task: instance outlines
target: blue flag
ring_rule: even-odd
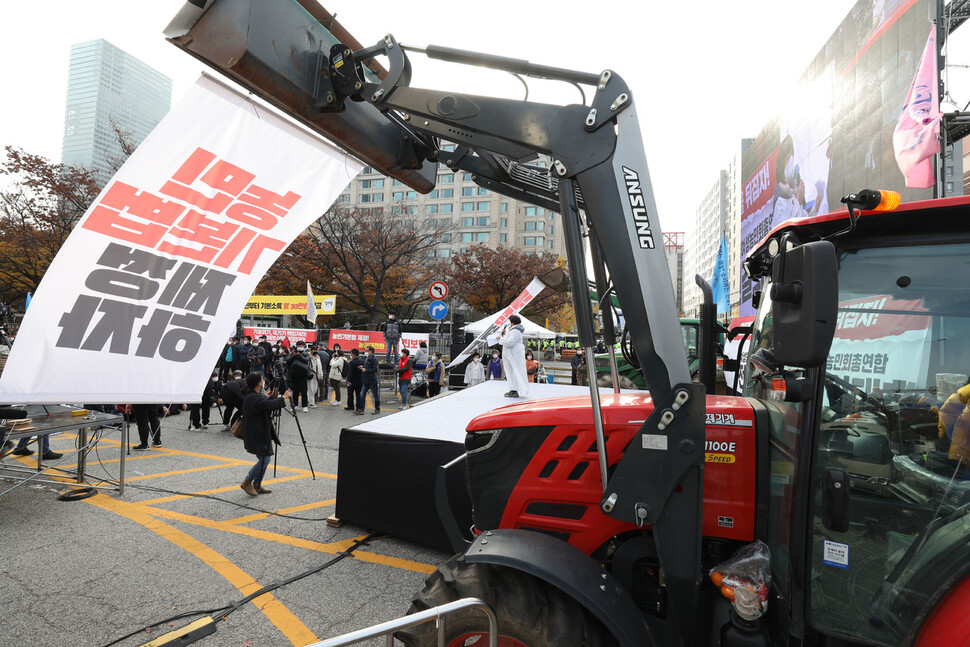
[[[728,271],[728,253],[725,235],[722,232],[722,237],[710,284],[712,289],[714,303],[717,307],[717,311],[721,314],[729,312],[730,304],[730,287]]]

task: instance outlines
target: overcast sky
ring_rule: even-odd
[[[847,0],[786,1],[780,0],[696,0],[692,3],[631,0],[616,2],[575,1],[407,2],[345,0],[321,1],[366,46],[390,32],[402,43],[418,46],[436,44],[526,59],[536,63],[597,73],[608,67],[623,76],[633,90],[663,231],[690,230],[697,206],[734,154],[742,137],[754,137],[772,114],[786,87],[796,81],[855,2]],[[5,90],[0,110],[0,145],[14,145],[59,162],[70,45],[102,37],[173,79],[174,105],[203,70],[203,65],[164,40],[162,31],[184,2],[180,0],[125,1],[117,0],[48,0],[44,2],[5,3],[0,28],[0,52]],[[508,75],[437,63],[414,54],[414,85],[512,97],[523,96],[521,83]],[[568,103],[580,100],[574,87],[546,88],[546,83],[534,82],[531,98]],[[962,106],[970,97],[954,96]]]

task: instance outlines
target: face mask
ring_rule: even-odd
[[[480,359],[479,358],[475,358],[472,360],[476,363],[480,363]]]
[[[218,382],[218,377],[212,377],[211,380],[213,382]]]
[[[497,359],[499,356],[497,354],[493,354],[492,357],[493,359]]]
[[[305,347],[297,347],[298,352],[304,352],[306,350]]]

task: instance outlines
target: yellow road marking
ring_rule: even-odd
[[[154,456],[162,455],[177,456],[186,456],[224,462],[231,462],[235,464],[246,464],[253,465],[254,459],[237,459],[194,452],[165,448],[154,448]],[[277,470],[308,475],[312,475],[311,471],[307,469],[284,466],[280,465]],[[316,473],[317,477],[336,479],[338,475],[326,473]]]
[[[84,501],[125,517],[156,533],[196,557],[218,573],[234,586],[245,596],[263,588],[249,574],[206,545],[181,531],[157,519],[140,506],[133,505],[118,501],[102,494],[98,494]],[[270,593],[266,593],[251,601],[284,635],[294,645],[305,645],[317,639],[316,635]]]
[[[153,505],[173,501],[193,498],[199,495],[211,495],[239,490],[239,484],[235,484],[209,490],[200,491],[188,494],[182,494],[163,497],[137,502],[140,505]],[[305,479],[309,477],[308,475],[295,475],[263,481],[267,484],[272,484]]]
[[[335,505],[336,499],[331,499],[327,500],[273,511],[277,514],[290,514],[328,506]],[[241,524],[263,519],[272,515],[269,513],[259,513],[226,520],[221,523],[229,525]]]
[[[226,464],[221,465],[203,466],[195,468],[159,473],[148,474],[131,477],[126,477],[126,482],[131,481],[139,481],[163,477],[187,474],[218,469],[223,469],[231,467],[236,467],[236,465]]]
[[[219,530],[309,550],[331,554],[342,552],[352,545],[352,540],[346,540],[329,544],[256,529],[245,526],[240,526],[162,509],[146,507],[145,511],[150,514],[207,528]],[[362,561],[428,574],[435,570],[436,566],[357,550],[353,553],[353,557]]]

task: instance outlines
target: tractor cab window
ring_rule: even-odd
[[[795,508],[795,489],[799,480],[797,469],[802,448],[802,424],[807,406],[803,403],[790,403],[773,397],[771,390],[772,379],[758,371],[750,361],[746,363],[742,395],[760,400],[768,410],[770,425],[769,431],[770,485],[768,500],[768,535],[766,539],[771,552],[771,565],[773,584],[779,592],[784,603],[788,604],[791,599],[791,563],[793,551],[793,516]],[[769,290],[765,289],[754,325],[749,355],[762,348],[771,349],[774,342]]]
[[[910,641],[942,594],[970,570],[970,289],[965,278],[970,270],[970,244],[872,248],[840,251],[838,323],[825,372],[816,462],[809,586],[810,605],[809,622],[819,630],[879,645],[896,645]],[[849,503],[840,513],[839,501]]]
[[[698,358],[698,334],[699,324],[694,320],[687,321],[681,320],[681,330],[684,344],[688,354],[688,361],[690,362]]]

